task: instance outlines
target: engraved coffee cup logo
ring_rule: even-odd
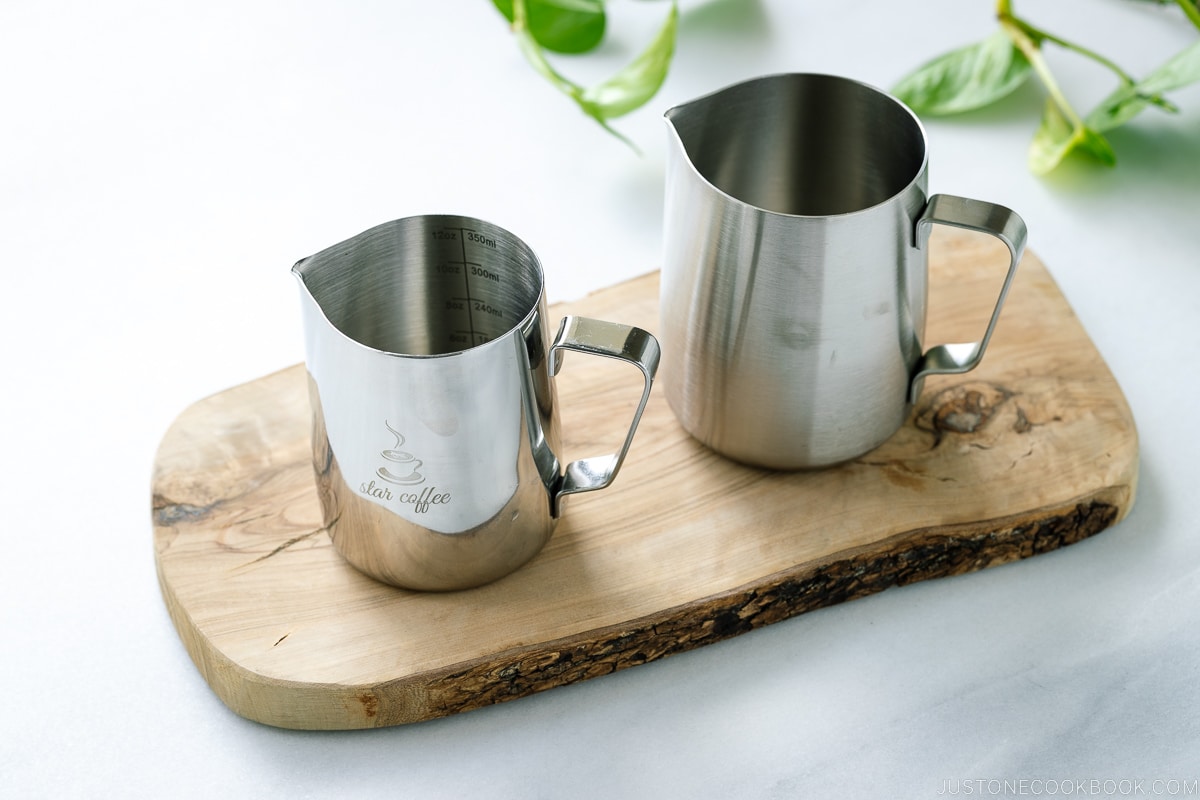
[[[385,421],[385,425],[395,438],[395,447],[380,451],[380,456],[388,462],[377,469],[376,476],[389,483],[404,486],[414,486],[424,483],[426,478],[418,469],[424,463],[412,454],[400,449],[405,440],[402,434]],[[387,486],[371,481],[360,484],[359,492],[380,501],[411,506],[416,513],[424,514],[434,505],[447,505],[451,500],[451,493],[431,485],[412,492],[398,491],[394,494]]]
[[[410,453],[400,449],[405,440],[402,434],[393,428],[385,420],[385,426],[394,436],[396,441],[393,448],[383,450],[379,454],[390,463],[379,467],[376,474],[381,478],[391,483],[401,485],[415,485],[424,482],[425,478],[418,470],[423,462]]]

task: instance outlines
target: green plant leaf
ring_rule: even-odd
[[[559,90],[576,99],[583,91],[581,87],[558,73],[545,57],[542,48],[529,30],[526,18],[524,0],[515,0],[514,7],[513,31],[523,55],[536,71],[556,86]]]
[[[1200,81],[1200,42],[1196,42],[1176,55],[1139,82],[1121,86],[1107,97],[1087,116],[1086,121],[1089,126],[1098,131],[1110,130],[1126,123],[1150,105],[1155,105],[1170,111],[1178,110],[1162,97],[1163,93]]]
[[[1052,98],[1047,98],[1041,121],[1029,149],[1028,164],[1031,171],[1038,175],[1046,174],[1058,166],[1069,153],[1077,149],[1088,153],[1107,166],[1113,166],[1116,162],[1115,154],[1107,140],[1097,131],[1082,123],[1074,124],[1065,116],[1059,106]]]
[[[636,59],[611,78],[584,91],[579,101],[586,112],[599,120],[607,120],[624,115],[640,107],[656,94],[666,77],[674,52],[677,31],[678,11],[677,4],[673,2],[666,20],[653,41]]]
[[[513,0],[513,32],[524,55],[535,70],[573,100],[587,114],[612,134],[636,150],[636,146],[608,124],[609,120],[627,113],[643,105],[657,92],[665,78],[674,51],[678,14],[677,1],[673,0],[668,18],[649,47],[632,62],[611,78],[587,90],[561,74],[549,63],[542,48],[529,29],[527,19],[527,0]]]
[[[1074,131],[1072,125],[1067,121],[1053,101],[1048,99],[1039,126],[1031,143],[1028,158],[1029,169],[1036,174],[1042,175],[1047,173],[1057,166],[1073,146],[1072,139]]]
[[[1136,116],[1153,101],[1137,91],[1136,85],[1124,85],[1115,90],[1087,115],[1086,123],[1097,131],[1107,131],[1121,126]],[[1162,106],[1163,100],[1154,104]]]
[[[525,0],[526,18],[526,27],[533,39],[544,49],[554,52],[574,54],[587,52],[595,48],[603,39],[606,27],[606,15],[603,0]],[[511,22],[515,22],[514,0],[493,0],[494,5]]]
[[[908,75],[892,88],[892,92],[916,112],[933,115],[947,115],[975,109],[988,105],[1011,93],[1027,79],[1031,71],[1030,62],[1003,31],[998,31],[982,41],[947,53],[926,63]]]
[[[1139,85],[1145,93],[1159,93],[1183,87],[1200,80],[1200,42],[1196,42],[1173,57],[1141,81]]]

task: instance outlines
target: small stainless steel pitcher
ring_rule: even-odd
[[[924,131],[916,116],[897,99],[856,81],[828,75],[790,74],[753,79],[666,111],[668,145],[660,336],[665,353],[661,379],[670,405],[685,429],[713,449],[738,461],[774,468],[818,467],[852,459],[880,445],[902,425],[928,374],[966,372],[980,363],[1027,240],[1025,224],[1013,211],[990,203],[927,192],[928,151]],[[934,222],[990,233],[1006,244],[1011,257],[1003,289],[980,341],[925,347],[927,238]]]
[[[300,284],[313,424],[314,467],[326,526],[337,550],[360,571],[392,585],[421,590],[463,589],[487,583],[513,571],[533,557],[550,537],[566,494],[605,488],[618,472],[648,398],[660,355],[656,339],[639,328],[577,317],[565,318],[552,342],[548,326],[542,268],[532,249],[511,233],[481,220],[455,216],[417,216],[383,224],[299,262],[292,268]],[[642,371],[645,388],[619,452],[565,463],[562,455],[554,379],[567,349],[629,361]]]

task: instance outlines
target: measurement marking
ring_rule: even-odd
[[[494,238],[486,236],[475,231],[468,231],[463,228],[464,238],[468,238],[474,243],[493,249],[497,249],[497,243]]]
[[[472,341],[476,344],[486,343],[492,339],[488,334],[468,331],[469,330],[454,330],[450,332],[449,340],[455,343],[465,343]]]
[[[474,341],[476,334],[474,324],[474,315],[470,311],[471,306],[470,283],[470,278],[468,274],[469,270],[463,270],[464,284],[466,291],[466,297],[464,298],[468,304],[468,316],[470,328],[469,333]],[[466,232],[465,228],[459,228],[460,234],[459,238],[462,255],[462,263],[467,265],[466,242]]]
[[[501,318],[503,317],[503,311],[500,309],[483,302],[477,301],[472,302],[472,310],[481,312],[493,316]]]
[[[500,275],[487,269],[481,265],[477,265],[471,264],[470,270],[471,275],[486,280],[496,283],[501,283]]]

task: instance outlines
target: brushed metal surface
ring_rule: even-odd
[[[916,230],[937,221],[982,230],[1004,239],[1012,256],[1004,292],[1014,273],[1026,238],[1023,222],[1009,209],[970,199],[928,196],[928,155],[923,128],[907,106],[864,84],[835,76],[794,74],[765,77],[738,84],[669,110],[660,335],[665,354],[661,379],[669,404],[686,430],[719,453],[750,464],[783,469],[819,467],[851,459],[881,444],[902,425],[926,373],[971,370],[982,356],[1004,300],[1002,293],[984,338],[967,346],[924,348],[927,285],[926,252]]]
[[[336,549],[356,568],[384,582],[413,589],[440,590],[468,588],[495,580],[530,560],[551,536],[565,494],[605,488],[618,472],[647,400],[658,361],[658,343],[648,332],[628,326],[575,317],[565,318],[556,338],[550,339],[541,266],[532,250],[514,235],[483,220],[451,216],[420,216],[385,223],[295,264],[293,272],[299,280],[313,421],[314,467],[326,525]],[[620,451],[563,464],[554,379],[563,349],[629,361],[644,374],[644,391]]]

